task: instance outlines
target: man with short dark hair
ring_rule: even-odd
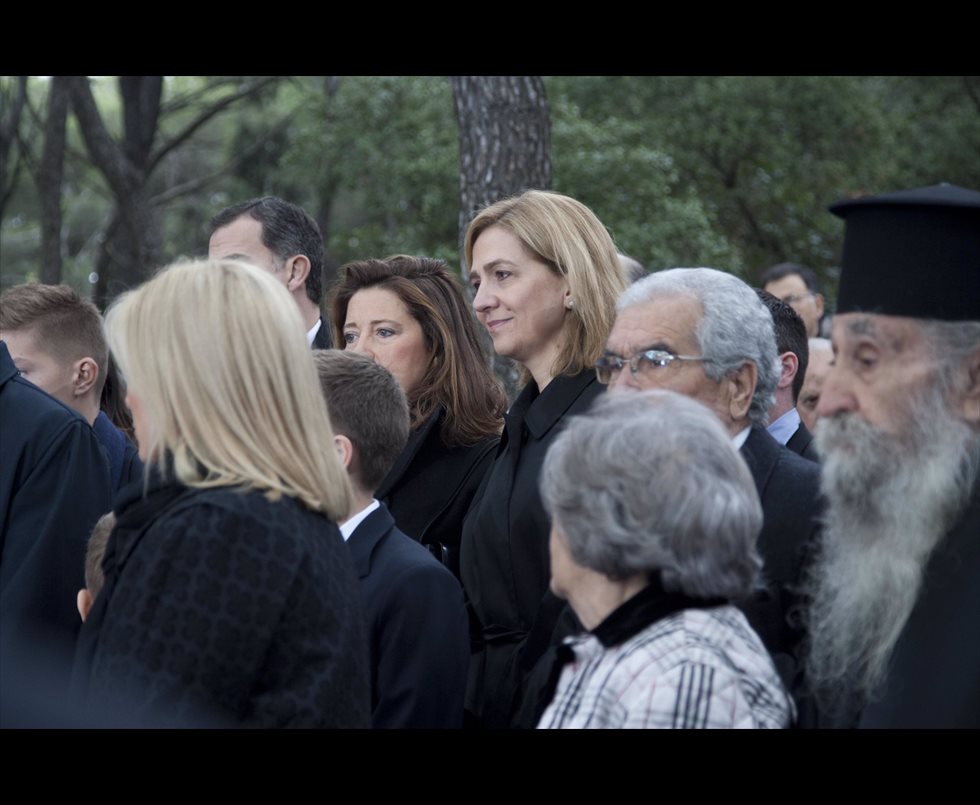
[[[296,302],[307,330],[307,340],[312,348],[326,349],[332,346],[329,322],[321,315],[323,291],[323,242],[317,222],[297,205],[273,196],[264,196],[223,209],[212,218],[208,254],[211,259],[245,259],[270,272],[284,284]]]
[[[339,525],[358,575],[368,623],[371,673],[372,725],[376,728],[458,728],[463,726],[463,708],[469,662],[469,630],[462,589],[455,576],[426,549],[399,530],[386,506],[372,497],[408,439],[410,418],[407,399],[392,374],[363,354],[337,350],[315,351],[314,355],[337,446],[349,475],[355,499],[349,519]]]
[[[830,368],[833,356],[830,339],[820,338],[809,338],[808,342],[809,358],[807,369],[797,403],[797,408],[802,422],[812,435],[818,418],[817,413],[817,408],[823,385]]]
[[[823,462],[822,486],[829,505],[822,547],[810,589],[808,678],[820,706],[822,725],[872,727],[980,727],[980,317],[980,193],[948,184],[839,203],[830,209],[846,221],[838,308],[833,327],[834,360],[820,395],[816,440]]]
[[[762,275],[760,281],[762,288],[793,307],[804,321],[808,338],[820,336],[820,323],[823,316],[825,303],[823,295],[819,291],[819,285],[816,275],[810,268],[795,263],[787,262],[771,266]]]
[[[769,412],[768,432],[778,442],[799,455],[813,461],[818,461],[812,435],[803,423],[796,407],[808,368],[809,352],[805,326],[801,318],[791,306],[766,291],[757,289],[758,296],[772,315],[777,348],[781,365],[781,373],[775,392],[775,401]]]
[[[108,458],[113,492],[142,477],[143,467],[134,444],[112,422],[99,406],[108,371],[109,353],[100,313],[92,302],[82,298],[71,286],[30,283],[13,287],[0,295],[0,339],[6,341],[12,360],[22,376],[83,416],[90,424]]]

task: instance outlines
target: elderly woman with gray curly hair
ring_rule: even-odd
[[[538,723],[539,728],[781,728],[789,725],[795,709],[762,642],[732,601],[744,599],[756,582],[761,563],[755,544],[763,518],[751,475],[715,416],[700,403],[670,391],[602,396],[588,413],[573,419],[548,452],[541,481],[543,500],[553,520],[550,542],[552,591],[566,599],[588,632],[568,639],[558,649],[540,703],[550,701]]]

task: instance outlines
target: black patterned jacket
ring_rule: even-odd
[[[235,488],[191,489],[153,477],[144,497],[142,481],[125,488],[116,504],[117,522],[104,556],[105,585],[80,633],[74,672],[75,691],[101,712],[134,725],[365,727],[370,726],[368,654],[358,588],[346,547],[335,525],[290,497],[271,503],[262,492]]]

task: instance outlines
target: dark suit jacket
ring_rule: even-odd
[[[320,328],[317,332],[311,345],[311,349],[328,349],[332,348],[332,342],[331,325],[329,321],[321,316],[320,320],[321,324]]]
[[[406,536],[396,526],[387,508],[383,504],[360,523],[347,542],[358,578],[367,618],[369,636],[372,712],[372,726],[378,728],[460,728],[463,722],[463,706],[469,660],[469,632],[462,590],[458,580],[423,547]]]
[[[406,445],[376,492],[376,498],[385,503],[400,529],[411,538],[423,544],[458,577],[459,573],[459,550],[464,518],[484,477],[490,466],[499,440],[497,435],[489,436],[472,445],[446,446],[440,436],[444,413],[441,406],[420,428],[411,434]]]
[[[741,605],[743,610],[769,650],[787,685],[796,674],[797,654],[802,634],[796,611],[800,601],[799,585],[806,561],[818,538],[821,501],[819,489],[819,465],[804,459],[782,446],[763,428],[753,427],[741,451],[754,479],[763,511],[763,526],[757,545],[764,562],[763,571],[765,590]]]
[[[808,429],[805,424],[801,421],[798,428],[786,443],[785,447],[799,455],[811,461],[819,462],[819,457],[817,453],[812,433]]]
[[[0,342],[0,549],[0,682],[5,685],[22,682],[21,672],[33,675],[24,663],[36,665],[39,652],[52,653],[59,668],[52,670],[52,687],[66,684],[71,666],[71,652],[81,623],[75,604],[77,591],[84,586],[84,556],[91,529],[98,518],[112,508],[108,462],[92,429],[84,418],[18,375],[5,343]]]

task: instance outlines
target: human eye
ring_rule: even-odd
[[[505,280],[511,276],[512,272],[508,270],[501,269],[497,269],[494,273],[495,278],[499,281]]]
[[[649,366],[662,368],[667,366],[671,362],[672,357],[669,353],[659,350],[648,350],[639,354],[637,358],[638,363],[643,367]]]
[[[344,339],[345,343],[349,345],[355,343],[358,337],[358,333],[354,331],[348,331],[344,333]]]
[[[856,350],[854,354],[854,360],[861,369],[869,370],[875,367],[879,359],[879,351],[875,348],[869,345],[863,345]]]
[[[390,328],[384,327],[379,327],[376,331],[376,335],[381,338],[388,338],[396,334],[394,330]]]

